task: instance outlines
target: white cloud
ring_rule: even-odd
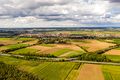
[[[119,4],[117,0],[111,0],[113,1],[107,0],[1,0],[0,3],[0,26],[9,27],[21,27],[19,26],[27,27],[31,27],[48,26],[85,26],[96,25],[94,26],[101,24],[117,23],[120,23],[119,18],[120,12],[119,8],[120,8]],[[112,3],[113,2],[115,3]],[[4,24],[5,23],[7,24]]]

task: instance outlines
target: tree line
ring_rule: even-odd
[[[97,54],[93,53],[93,54],[84,53],[86,54],[82,54],[76,57],[78,58],[76,59],[80,60],[91,61],[104,62],[108,62],[112,61],[105,56],[106,55]]]

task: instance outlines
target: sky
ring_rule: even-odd
[[[120,27],[120,0],[0,0],[0,28],[13,28],[34,27]]]

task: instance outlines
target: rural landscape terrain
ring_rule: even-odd
[[[120,36],[119,29],[113,28],[112,30],[103,28],[104,29],[98,29],[94,28],[88,29],[78,29],[66,28],[68,29],[60,28],[61,29],[56,28],[58,29],[47,30],[47,32],[44,28],[42,32],[41,29],[25,29],[18,33],[18,31],[7,29],[0,29],[0,80],[119,80],[120,78]]]

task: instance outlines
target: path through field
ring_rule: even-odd
[[[104,80],[104,77],[102,71],[100,67],[100,65],[90,64],[84,64],[81,68],[79,75],[77,80]]]

